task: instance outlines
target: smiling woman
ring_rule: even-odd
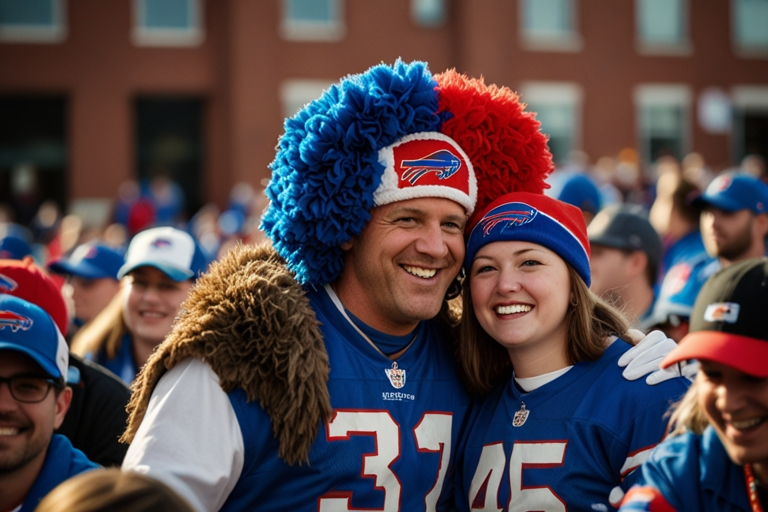
[[[198,244],[188,233],[170,227],[148,229],[140,233],[132,240],[126,255],[126,262],[117,274],[122,280],[122,289],[107,307],[88,325],[77,333],[72,343],[72,352],[99,363],[130,384],[155,348],[171,330],[172,325],[197,276],[206,269],[207,261]]]
[[[662,365],[670,365],[682,360],[697,359],[700,363],[700,370],[693,385],[672,416],[678,424],[673,436],[662,444],[642,468],[641,485],[629,492],[620,510],[647,510],[710,511],[723,510],[758,511],[768,509],[768,363],[768,325],[765,321],[765,305],[768,301],[768,258],[758,258],[734,264],[716,273],[705,283],[694,304],[689,332],[665,359]]]
[[[583,217],[577,208],[545,195],[517,192],[501,196],[486,207],[468,229],[464,314],[461,321],[459,358],[471,389],[480,395],[473,406],[459,446],[457,503],[458,510],[566,510],[566,506],[582,510],[605,510],[616,505],[638,474],[633,472],[663,436],[666,427],[663,417],[670,400],[677,400],[687,389],[687,380],[676,378],[653,387],[623,379],[616,361],[632,347],[620,339],[606,345],[606,337],[627,335],[627,319],[590,291],[589,246]]]

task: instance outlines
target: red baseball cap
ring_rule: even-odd
[[[666,367],[683,360],[692,359],[706,360],[724,364],[744,373],[760,378],[768,378],[768,323],[766,319],[766,305],[768,301],[768,258],[763,257],[735,263],[719,271],[709,278],[700,291],[691,314],[689,332],[663,360],[661,366]]]
[[[69,317],[65,301],[60,289],[47,273],[35,263],[31,257],[27,257],[22,260],[0,259],[0,294],[12,295],[18,297],[38,306],[50,315],[62,335],[66,335],[69,322]]]

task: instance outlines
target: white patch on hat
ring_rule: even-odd
[[[715,322],[720,321],[730,323],[735,323],[738,318],[740,307],[740,305],[736,303],[714,303],[707,306],[704,315],[704,320],[708,322]]]
[[[438,132],[423,132],[405,136],[393,144],[379,150],[379,161],[385,168],[380,185],[374,193],[374,204],[379,206],[410,199],[429,197],[439,197],[452,200],[463,206],[469,215],[473,212],[477,195],[477,188],[474,170],[468,156],[452,138]]]
[[[68,373],[69,359],[69,349],[68,344],[56,325],[54,323],[54,328],[58,337],[57,342],[57,352],[55,358],[55,362],[57,367],[61,373],[61,376],[66,379]]]

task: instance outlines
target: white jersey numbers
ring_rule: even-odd
[[[401,450],[400,427],[388,411],[337,411],[327,426],[327,441],[340,441],[347,440],[353,435],[364,435],[373,436],[377,449],[375,453],[363,454],[362,477],[374,477],[374,488],[384,491],[384,504],[381,510],[385,512],[395,512],[400,510],[400,500],[402,483],[389,466],[400,457]],[[443,485],[451,450],[452,413],[425,413],[418,424],[412,429],[419,452],[437,452],[441,454],[440,465],[435,478],[435,483],[425,498],[425,512],[435,511],[438,499]],[[354,512],[351,506],[352,492],[336,492],[319,499],[319,512]]]
[[[511,512],[544,511],[551,512],[566,511],[563,500],[548,487],[522,487],[524,468],[558,466],[563,464],[567,445],[566,441],[560,442],[515,442],[509,460],[509,472],[510,498],[507,509]],[[469,502],[470,509],[491,512],[500,512],[503,508],[499,507],[498,500],[499,489],[506,464],[506,456],[502,442],[484,446],[470,487]]]

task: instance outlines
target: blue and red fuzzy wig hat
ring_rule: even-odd
[[[500,195],[512,191],[544,192],[546,176],[554,169],[545,136],[539,132],[539,124],[510,89],[484,85],[483,79],[471,79],[452,70],[433,77],[423,62],[404,63],[398,60],[393,66],[377,65],[361,74],[347,76],[285,123],[275,159],[271,164],[272,178],[266,192],[270,202],[260,225],[302,285],[314,288],[336,280],[343,268],[344,260],[341,245],[360,234],[370,219],[370,209],[397,201],[422,197],[450,198],[463,206],[470,216]]]

